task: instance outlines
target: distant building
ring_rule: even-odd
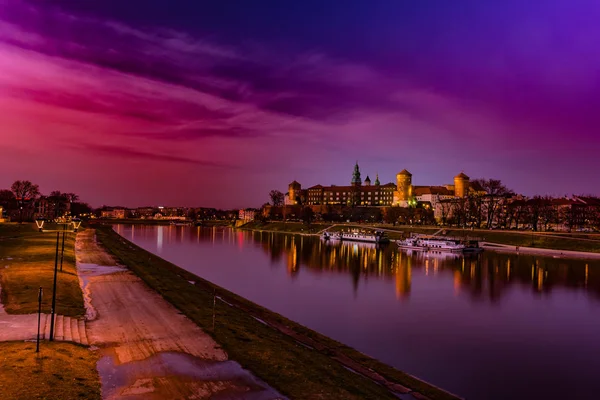
[[[239,219],[245,221],[250,221],[254,220],[257,212],[255,209],[240,209],[239,212]]]
[[[113,209],[110,209],[102,210],[100,216],[101,218],[118,219],[125,219],[126,217],[126,210],[122,208],[117,208]]]

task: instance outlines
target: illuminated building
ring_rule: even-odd
[[[417,202],[429,202],[434,209],[440,200],[451,199],[465,196],[473,189],[469,182],[469,177],[462,173],[454,177],[454,185],[436,186],[414,186],[412,182],[412,174],[405,169],[396,175],[396,183],[388,183],[381,186],[378,173],[373,186],[368,176],[362,181],[359,166],[356,162],[349,185],[340,186],[336,185],[325,186],[318,184],[303,190],[300,183],[295,180],[289,184],[285,199],[285,204],[290,205],[302,204],[307,205],[336,205],[381,207],[390,206],[410,207],[415,206]]]

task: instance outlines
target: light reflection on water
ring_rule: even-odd
[[[116,226],[118,232],[142,247],[206,279],[396,367],[471,399],[542,398],[596,399],[600,389],[596,373],[600,367],[600,264],[596,261],[572,260],[487,252],[477,256],[465,257],[453,254],[400,251],[391,246],[381,248],[372,244],[325,242],[313,237],[231,230],[227,228],[203,228],[176,226]]]

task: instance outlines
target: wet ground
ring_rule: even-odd
[[[104,399],[204,399],[248,399],[253,400],[284,399],[279,393],[229,359],[224,350],[208,335],[155,292],[149,289],[137,276],[119,265],[102,249],[96,244],[93,230],[78,233],[76,248],[79,275],[86,302],[87,315],[90,319],[87,323],[87,334],[91,345],[98,349],[103,356],[98,364]]]

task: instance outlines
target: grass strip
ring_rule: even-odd
[[[96,226],[97,239],[123,264],[127,266],[152,288],[213,337],[228,353],[230,357],[287,396],[302,399],[398,399],[385,386],[354,372],[343,365],[337,360],[344,360],[356,370],[362,369],[373,376],[379,376],[382,381],[407,387],[431,399],[456,399],[452,395],[369,357],[351,348],[300,325],[234,294],[150,253],[121,237],[108,226]],[[215,312],[215,329],[213,330],[213,303],[215,294],[223,301],[216,301]],[[298,342],[311,343],[306,345]]]
[[[54,400],[75,399],[100,400],[101,396],[99,378],[96,369],[97,355],[83,346],[62,342],[42,342],[40,348],[40,353],[35,353],[35,343],[21,342],[0,342],[0,399],[35,399]]]
[[[7,313],[18,314],[36,313],[38,309],[38,290],[41,285],[44,291],[42,307],[42,312],[49,313],[51,308],[51,296],[53,284],[56,243],[56,232],[50,232],[40,233],[32,224],[0,224],[0,285],[2,289],[2,295],[1,300]],[[66,238],[62,272],[58,272],[56,306],[56,313],[72,317],[79,317],[85,314],[83,299],[76,271],[74,248],[74,233],[67,233]],[[62,247],[62,232],[60,236],[59,253]]]

